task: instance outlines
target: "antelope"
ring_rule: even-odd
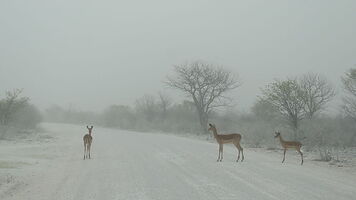
[[[84,135],[83,139],[84,143],[84,161],[87,158],[91,159],[90,158],[90,152],[92,140],[91,131],[92,133],[93,126],[89,127],[90,126],[86,126],[89,132],[89,133]]]
[[[238,150],[238,156],[236,162],[238,162],[240,158],[240,153],[241,151],[242,155],[241,163],[244,159],[243,149],[240,144],[241,139],[241,135],[237,133],[230,134],[218,135],[215,125],[209,124],[209,126],[210,126],[208,130],[213,132],[214,136],[214,137],[219,145],[219,152],[217,162],[222,161],[223,157],[223,144],[229,143],[233,143]]]
[[[301,156],[301,165],[303,165],[303,153],[301,151],[302,144],[300,142],[296,141],[284,141],[280,133],[281,132],[275,132],[275,136],[274,136],[275,138],[279,137],[280,142],[284,150],[284,156],[282,162],[282,164],[285,160],[285,156],[287,149],[295,149]]]

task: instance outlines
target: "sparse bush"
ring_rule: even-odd
[[[13,123],[14,117],[15,114],[28,105],[29,98],[27,97],[21,97],[22,90],[20,89],[15,89],[12,91],[7,91],[4,98],[0,100],[0,124],[4,126],[10,125],[9,124],[9,123]]]

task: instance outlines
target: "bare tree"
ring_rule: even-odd
[[[343,99],[344,103],[343,108],[346,114],[353,119],[356,120],[356,69],[351,69],[347,72],[346,72],[344,77],[342,77],[342,81],[347,94]]]
[[[342,77],[342,81],[345,89],[347,93],[345,97],[343,98],[344,106],[343,104],[343,109],[346,115],[355,121],[356,121],[356,69],[354,68],[345,73],[344,77]],[[356,136],[356,132],[354,132],[350,140],[352,144],[354,140],[355,142]]]
[[[168,98],[170,97],[161,92],[159,92],[159,104],[158,102],[161,112],[161,117],[164,118],[166,117],[168,108],[171,106],[172,102],[170,98]]]
[[[186,94],[187,96],[191,97],[197,110],[199,116],[200,124],[204,133],[207,133],[207,126],[209,117],[209,113],[215,108],[230,105],[231,99],[225,96],[227,92],[232,90],[236,88],[240,85],[236,77],[230,72],[222,68],[222,67],[209,64],[202,62],[196,61],[196,62],[185,64],[175,66],[175,77],[168,77],[166,84],[172,88],[180,90]]]
[[[297,79],[288,79],[283,81],[277,80],[273,82],[266,86],[266,88],[262,90],[263,95],[262,100],[266,101],[273,105],[287,120],[289,125],[294,129],[294,135],[295,139],[298,139],[298,130],[300,121],[306,117],[304,98],[305,100],[305,93],[302,89],[298,83]]]
[[[299,79],[299,83],[301,88],[305,93],[304,100],[305,105],[304,109],[306,114],[309,119],[312,119],[314,115],[323,110],[328,102],[332,100],[332,99],[335,95],[335,91],[333,87],[330,82],[326,79],[317,74],[316,74],[309,73],[304,75]]]

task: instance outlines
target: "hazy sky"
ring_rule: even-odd
[[[231,93],[241,110],[248,110],[260,92],[260,88],[274,79],[296,76],[306,72],[317,72],[329,78],[335,85],[340,86],[340,76],[348,69],[356,65],[356,1],[352,0],[303,0],[257,1],[219,0],[213,1],[175,0],[150,1],[86,0],[79,1],[71,0],[0,0],[0,98],[7,89],[24,88],[26,95],[31,97],[33,103],[43,109],[53,104],[67,106],[71,104],[80,109],[100,110],[111,104],[132,104],[135,99],[145,94],[155,94],[160,91],[166,92],[173,98],[179,97],[176,91],[165,88],[162,82],[168,74],[172,73],[173,65],[195,60],[202,60],[223,65],[239,75],[244,85]],[[339,97],[343,90],[339,87]],[[335,101],[331,106],[338,107]]]

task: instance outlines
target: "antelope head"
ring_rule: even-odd
[[[215,125],[209,123],[209,126],[208,131],[212,131],[216,130],[216,129]]]
[[[90,134],[92,132],[93,126],[89,127],[90,126],[86,126]]]
[[[280,132],[278,131],[276,132],[275,133],[274,138],[276,138],[280,136]]]

